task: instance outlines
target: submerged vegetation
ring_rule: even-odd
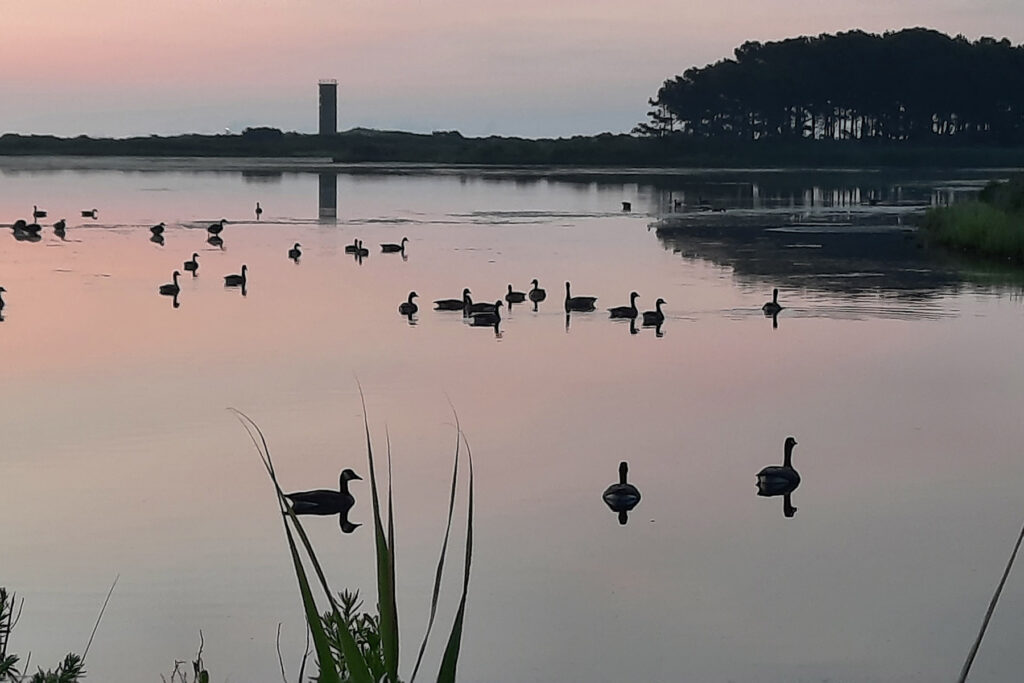
[[[377,615],[363,614],[357,593],[333,593],[307,534],[280,486],[265,437],[255,422],[241,412],[235,411],[256,447],[274,487],[285,528],[285,533],[319,670],[315,679],[320,683],[376,683],[380,681],[399,683],[399,636],[396,591],[394,520],[391,481],[391,455],[389,437],[387,441],[387,516],[382,513],[372,445],[364,400],[363,411],[374,525],[377,584]],[[462,636],[471,566],[473,534],[473,457],[456,418],[456,443],[447,523],[435,577],[428,623],[409,682],[415,681],[435,618],[454,511],[459,470],[460,444],[465,443],[468,466],[468,482],[465,553],[461,597],[436,676],[438,683],[455,682]],[[308,562],[330,606],[326,611],[318,607],[307,569]]]
[[[921,226],[926,237],[936,243],[971,255],[1008,261],[1024,266],[1024,177],[1017,177],[1006,183],[991,182],[979,195],[977,200],[931,209],[923,217]]]

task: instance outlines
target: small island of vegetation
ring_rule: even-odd
[[[1018,265],[1024,265],[1024,176],[1018,176],[1007,182],[994,182],[985,187],[976,201],[963,202],[946,207],[930,209],[923,218],[921,226],[927,238],[939,244],[974,256],[1009,261]]]

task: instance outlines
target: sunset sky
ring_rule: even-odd
[[[919,25],[974,39],[986,35],[1024,43],[1024,3],[1019,0],[873,0],[839,3],[798,0],[722,0],[698,3],[675,0],[486,0],[164,0],[0,0],[0,132],[116,136],[235,130],[258,124],[309,132],[315,131],[318,78],[339,80],[339,129],[366,127],[420,131],[457,129],[468,135],[502,134],[535,137],[627,131],[645,116],[647,100],[667,77],[727,56],[744,40],[766,40],[858,28],[877,32]]]

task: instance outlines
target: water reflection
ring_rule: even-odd
[[[757,495],[767,497],[784,496],[783,512],[786,517],[792,517],[797,510],[791,503],[790,494],[800,485],[801,479],[799,472],[792,465],[792,452],[797,442],[794,437],[789,436],[784,443],[784,460],[781,466],[776,465],[764,467],[756,476]]]
[[[224,239],[216,235],[210,235],[207,239],[207,243],[214,247],[224,250]]]
[[[150,241],[160,246],[164,246],[165,242],[164,236],[161,234],[154,234],[150,237]]]
[[[318,217],[321,219],[333,219],[337,217],[337,182],[338,174],[335,172],[320,172],[318,175]]]
[[[324,516],[339,515],[339,520],[341,531],[346,534],[352,533],[360,524],[351,523],[348,519],[348,515],[355,503],[354,497],[348,489],[348,481],[363,479],[351,469],[347,468],[341,472],[339,479],[339,491],[325,489],[297,492],[285,495],[291,504],[292,511],[297,515],[313,515]]]
[[[619,481],[607,487],[603,493],[602,497],[607,506],[613,511],[618,513],[618,520],[621,526],[628,522],[628,512],[635,508],[640,501],[641,495],[638,489],[634,485],[627,483],[628,463],[624,461],[619,464]]]

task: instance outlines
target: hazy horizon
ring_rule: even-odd
[[[361,0],[330,6],[317,0],[267,0],[257,6],[243,0],[224,0],[214,5],[188,0],[174,4],[97,0],[86,6],[70,0],[42,0],[37,3],[4,7],[5,40],[0,43],[0,61],[15,68],[5,70],[0,108],[0,133],[111,136],[239,131],[250,125],[314,133],[317,123],[317,81],[334,77],[339,83],[339,130],[361,127],[415,131],[458,130],[467,135],[507,135],[546,137],[628,131],[645,117],[648,101],[663,81],[687,69],[730,57],[735,47],[748,40],[766,41],[856,29],[877,32],[920,26],[975,40],[983,35],[1024,43],[1024,5],[1010,0],[911,0],[895,7],[883,0],[835,6],[792,0],[755,3],[729,0],[694,9],[663,0],[626,5],[605,0],[561,3],[497,0],[484,7],[462,0],[442,0],[427,7],[388,0]]]

